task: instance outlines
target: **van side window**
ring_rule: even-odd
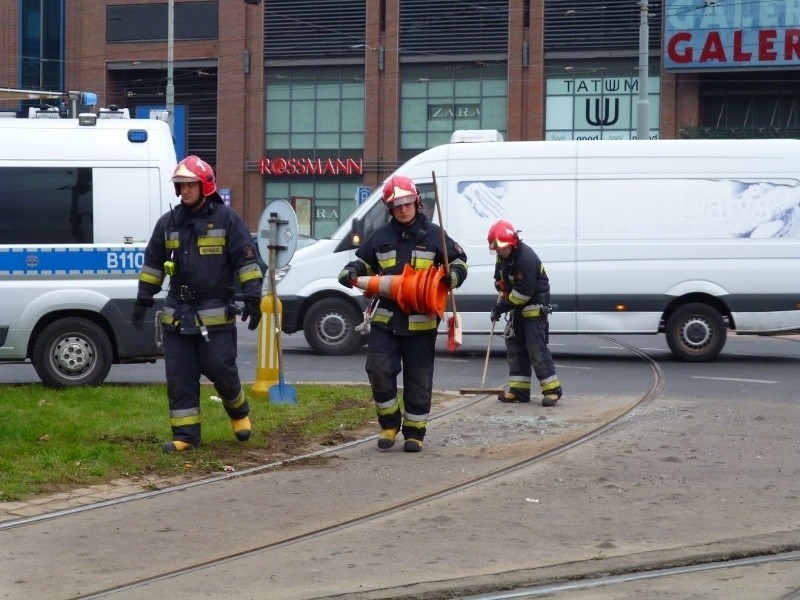
[[[3,183],[4,216],[0,221],[0,244],[79,244],[93,243],[93,184],[91,168],[58,167],[1,167],[0,179]]]
[[[422,200],[422,212],[425,214],[429,221],[438,223],[438,215],[436,214],[435,197],[432,183],[423,183],[416,186]]]

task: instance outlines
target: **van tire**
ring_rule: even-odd
[[[685,362],[708,362],[714,360],[720,353],[726,341],[726,325],[720,313],[710,306],[702,303],[691,303],[678,308],[668,319],[665,332],[668,345],[674,356],[679,360]]]
[[[87,385],[98,385],[104,381],[109,372],[113,359],[113,351],[110,340],[101,327],[87,319],[76,317],[69,317],[55,321],[43,329],[37,338],[32,353],[33,366],[44,384],[51,387],[60,388]]]
[[[304,320],[304,333],[306,340],[315,352],[324,355],[347,355],[356,350],[362,343],[363,336],[355,328],[362,320],[362,314],[345,300],[337,298],[325,298],[315,303],[308,311]]]

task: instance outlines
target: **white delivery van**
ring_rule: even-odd
[[[32,118],[0,119],[0,282],[0,362],[31,361],[42,381],[51,386],[98,384],[104,380],[112,363],[152,361],[161,356],[156,344],[154,322],[148,323],[143,333],[133,328],[129,320],[137,293],[138,273],[144,260],[144,249],[157,219],[177,201],[170,177],[177,161],[168,125],[156,119],[128,119],[126,112],[100,109],[100,115],[86,114],[76,118]]]
[[[664,333],[676,359],[705,362],[714,359],[724,346],[727,330],[753,335],[800,332],[800,140],[662,140],[658,141],[597,141],[453,143],[429,149],[410,160],[396,171],[415,180],[429,208],[432,202],[432,171],[436,174],[446,231],[463,246],[468,256],[469,276],[456,295],[465,333],[490,331],[489,313],[497,298],[493,285],[494,256],[487,250],[487,230],[498,218],[510,221],[544,261],[550,278],[552,302],[559,307],[550,317],[550,333],[619,334]],[[362,341],[355,328],[361,321],[362,291],[344,289],[336,280],[343,265],[354,258],[354,239],[363,239],[388,217],[377,190],[332,237],[296,252],[277,289],[284,305],[284,332],[304,330],[308,343],[319,353],[336,354],[352,351]]]

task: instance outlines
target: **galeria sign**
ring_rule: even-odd
[[[757,2],[749,0],[708,0],[701,2],[694,0],[667,0],[664,18],[663,62],[665,70],[701,69],[706,70],[763,67],[790,67],[797,68],[800,64],[800,4],[794,0],[768,0]]]

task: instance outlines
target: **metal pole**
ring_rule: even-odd
[[[637,104],[637,139],[641,140],[645,140],[649,139],[648,111],[649,111],[648,89],[649,67],[649,37],[648,14],[648,0],[640,0],[641,9],[639,37],[639,69],[638,80],[639,98]]]
[[[174,138],[174,79],[173,75],[174,67],[174,0],[169,0],[168,5],[168,38],[167,61],[167,75],[166,98],[167,122]]]

